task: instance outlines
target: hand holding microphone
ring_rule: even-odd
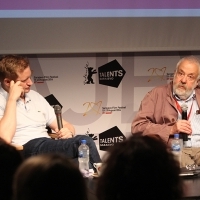
[[[190,135],[192,133],[192,129],[191,126],[190,121],[187,120],[188,116],[187,115],[187,108],[188,108],[186,104],[183,104],[181,107],[181,112],[180,110],[182,117],[182,119],[177,121],[171,128],[171,133],[169,134],[174,135],[175,133],[179,133],[180,134],[180,138],[184,140],[182,141],[188,141],[188,134]]]
[[[55,114],[56,114],[58,129],[59,133],[58,134],[58,138],[61,139],[67,139],[73,137],[73,133],[66,127],[63,128],[63,123],[61,122],[63,122],[61,114],[62,112],[61,107],[59,105],[55,105],[54,108]]]

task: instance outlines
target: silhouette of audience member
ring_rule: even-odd
[[[3,200],[10,200],[12,196],[12,185],[14,174],[19,165],[21,164],[23,160],[20,154],[16,149],[16,148],[7,143],[2,139],[0,137],[0,199]]]
[[[15,175],[13,183],[13,194],[14,192],[13,200],[65,200],[63,199],[72,200],[87,200],[87,195],[85,182],[78,168],[74,164],[73,162],[61,154],[53,153],[51,154],[43,154],[30,157],[26,159],[23,163],[18,169]]]
[[[178,162],[174,158],[173,154],[168,150],[166,145],[159,137],[145,136],[140,136],[135,134],[121,143],[117,143],[114,147],[110,148],[102,170],[102,174],[99,178],[97,184],[97,196],[99,200],[128,200],[132,199],[137,200],[145,200],[149,199],[160,200],[171,200],[180,199],[183,194],[183,186],[181,178],[179,176],[180,170]]]

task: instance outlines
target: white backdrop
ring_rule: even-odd
[[[32,70],[33,80],[35,83],[32,87],[32,89],[37,91],[45,97],[49,95],[53,94],[63,107],[62,112],[63,117],[74,125],[76,130],[76,134],[91,134],[102,157],[105,151],[100,150],[99,141],[100,134],[116,126],[126,138],[131,135],[131,123],[139,107],[141,101],[145,94],[154,87],[158,85],[162,85],[167,83],[173,75],[176,64],[181,57],[183,53],[176,52],[178,53],[153,53],[133,54],[106,54],[60,55],[29,55]],[[116,60],[126,72],[118,87],[114,87],[106,85],[99,84],[99,67],[112,61]],[[107,135],[105,140],[103,142],[112,144],[121,141],[111,134],[111,136]],[[92,76],[94,83],[86,84],[89,66],[95,72]],[[186,55],[191,54],[199,56],[199,52],[185,52]],[[108,65],[105,70],[112,71],[116,71]],[[111,138],[116,138],[115,142],[111,141]],[[112,79],[108,82],[112,85]]]

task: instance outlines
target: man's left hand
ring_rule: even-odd
[[[73,133],[67,128],[61,128],[63,129],[59,130],[57,128],[56,133],[58,135],[58,139],[65,139],[72,138],[73,137]]]

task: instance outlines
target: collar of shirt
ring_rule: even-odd
[[[5,91],[0,85],[0,92],[5,99],[7,99],[8,95],[7,91]]]
[[[196,98],[195,91],[193,91],[191,95],[185,100],[183,100],[178,97],[178,95],[176,95],[173,91],[173,95],[177,101],[185,102],[186,103],[190,101],[195,99]]]

